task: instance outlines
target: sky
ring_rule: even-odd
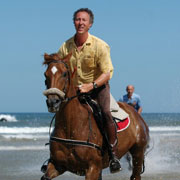
[[[107,0],[71,0],[67,1],[57,0],[1,0],[0,3],[0,99],[0,112],[47,112],[46,99],[42,94],[45,89],[44,80],[44,75],[45,67],[42,65],[44,53],[52,53],[57,52],[62,43],[74,35],[75,31],[72,19],[73,14],[78,8],[87,7],[93,11],[95,18],[90,33],[102,39],[108,43],[111,49],[111,56],[114,68],[114,74],[110,82],[112,95],[117,100],[126,93],[125,89],[128,84],[133,84],[135,87],[135,93],[140,95],[144,113],[171,113],[175,112],[180,113],[180,0],[115,0],[111,1]]]

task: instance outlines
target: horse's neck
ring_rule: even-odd
[[[77,91],[74,85],[73,84],[72,80],[70,80],[70,82],[66,96],[69,98],[70,98],[77,95]]]
[[[91,128],[96,132],[99,133],[99,131],[96,122],[92,119],[92,115],[90,109],[83,104],[83,105],[79,102],[78,97],[76,97],[71,100],[70,100],[66,103],[64,103],[60,109],[59,114],[58,112],[58,117],[56,117],[56,131],[58,135],[59,133],[59,137],[63,137],[65,138],[87,140],[90,132]],[[69,98],[77,95],[76,89],[71,83],[67,92],[67,97]]]
[[[70,83],[70,84],[67,91],[66,97],[71,99],[69,101],[62,104],[58,113],[57,114],[59,118],[58,118],[61,122],[60,121],[61,126],[69,126],[74,124],[75,123],[81,123],[82,121],[81,115],[83,118],[84,116],[84,112],[87,112],[87,110],[82,107],[83,105],[79,102],[78,97],[74,97],[77,95],[76,89],[72,83]],[[72,98],[73,97],[75,98]]]

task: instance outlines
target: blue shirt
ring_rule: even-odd
[[[129,104],[135,104],[134,108],[135,108],[137,112],[138,110],[141,106],[141,101],[140,96],[134,93],[133,93],[131,98],[129,99],[127,95],[127,94],[123,96],[122,100],[120,97],[119,101],[125,102]]]

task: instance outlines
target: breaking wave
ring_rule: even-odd
[[[5,121],[10,122],[17,122],[17,118],[16,120],[15,116],[3,114],[0,114],[0,121],[4,121],[5,123]]]

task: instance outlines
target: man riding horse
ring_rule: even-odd
[[[108,144],[110,163],[110,172],[118,172],[121,168],[119,161],[116,157],[116,148],[117,142],[116,127],[111,115],[110,108],[110,87],[108,82],[112,76],[113,72],[113,68],[110,55],[110,49],[107,43],[100,39],[92,35],[88,32],[91,27],[93,23],[94,17],[92,11],[87,8],[81,8],[74,13],[73,19],[76,31],[75,35],[65,42],[63,44],[60,48],[58,52],[59,55],[62,59],[70,53],[72,53],[72,55],[69,62],[70,68],[73,73],[73,80],[74,84],[81,93],[87,93],[92,91],[92,97],[96,99],[102,111],[103,119],[106,132],[108,139]]]

